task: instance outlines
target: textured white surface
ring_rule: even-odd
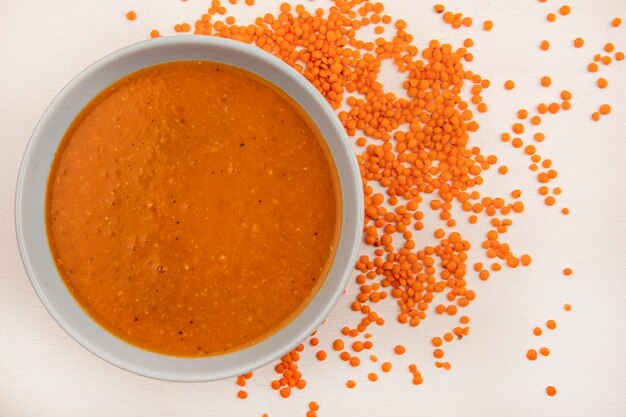
[[[189,384],[165,383],[128,374],[92,356],[64,333],[39,303],[22,269],[14,236],[13,193],[20,158],[35,124],[51,99],[73,76],[100,56],[145,37],[153,27],[169,33],[173,24],[197,18],[207,8],[209,1],[169,1],[127,0],[112,2],[58,0],[54,1],[0,1],[0,199],[0,416],[260,416],[304,416],[310,400],[320,403],[319,416],[437,415],[464,416],[626,416],[626,255],[626,224],[622,214],[626,196],[626,178],[623,160],[626,143],[625,62],[615,62],[594,75],[586,72],[586,65],[608,40],[614,42],[618,51],[626,49],[626,23],[617,29],[610,26],[611,19],[626,11],[623,0],[571,1],[572,13],[549,25],[544,16],[564,3],[552,1],[446,1],[447,8],[474,17],[474,27],[454,31],[431,11],[435,2],[386,0],[389,15],[405,18],[420,47],[432,38],[459,43],[467,36],[475,38],[474,62],[466,66],[491,79],[492,87],[483,94],[491,111],[477,117],[482,127],[471,139],[511,168],[508,176],[487,173],[483,191],[502,195],[517,187],[524,190],[526,209],[506,236],[518,253],[530,253],[534,258],[531,267],[503,271],[483,283],[470,274],[470,283],[478,298],[466,311],[472,319],[470,336],[447,347],[446,357],[454,367],[448,372],[433,367],[431,337],[443,333],[457,321],[446,317],[429,317],[418,329],[396,326],[394,302],[381,303],[376,310],[388,320],[386,326],[372,328],[378,365],[366,361],[354,370],[331,354],[324,364],[313,358],[315,350],[307,346],[300,366],[309,385],[285,401],[268,386],[275,373],[269,366],[258,371],[248,385],[249,399],[237,400],[235,381]],[[558,201],[573,210],[569,217],[545,206],[536,192],[537,184],[522,153],[499,141],[499,133],[511,126],[517,109],[534,107],[538,101],[556,101],[560,89],[573,92],[572,110],[545,118],[541,128],[548,138],[539,146],[540,154],[554,160],[563,194]],[[321,344],[327,351],[342,325],[354,325],[359,318],[347,308],[350,298],[346,296],[320,331]],[[474,244],[472,261],[483,260],[479,247],[487,222],[469,228],[459,216],[460,229]],[[276,9],[278,2],[258,0],[255,8],[236,7],[238,17]],[[395,369],[372,384],[365,379],[384,360],[392,360]],[[524,359],[527,348],[549,346],[552,355],[533,362]],[[412,386],[406,365],[416,362],[426,380],[422,386]],[[558,328],[536,338],[531,329],[551,318],[558,321]],[[601,103],[611,103],[613,112],[595,124],[589,116]],[[554,82],[550,89],[539,88],[539,77],[550,74]],[[399,342],[407,346],[407,354],[397,358],[390,349]],[[389,70],[384,79],[389,89],[402,82]],[[599,91],[594,80],[601,75],[609,80],[609,88]],[[518,88],[508,93],[501,87],[506,79],[515,79]],[[431,222],[417,242],[424,242],[439,224]],[[486,18],[494,20],[494,29],[487,33],[479,25]],[[557,386],[558,396],[549,399],[544,390],[547,385]],[[538,50],[540,40],[548,39],[552,46],[548,53]],[[572,40],[580,35],[586,42],[582,49],[572,48]],[[350,392],[344,385],[347,378],[357,379],[358,387]],[[128,23],[123,14],[133,8],[139,19]],[[560,272],[568,265],[575,273],[567,280]],[[574,306],[568,314],[561,307],[566,301]],[[304,2],[313,7],[327,5],[316,0]]]

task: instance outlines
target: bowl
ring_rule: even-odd
[[[244,374],[277,359],[294,348],[315,330],[328,315],[342,294],[353,267],[361,238],[363,219],[363,203],[361,179],[355,157],[351,151],[344,130],[334,112],[319,92],[299,73],[277,58],[253,46],[222,38],[197,36],[175,36],[144,41],[121,49],[97,61],[74,78],[53,100],[36,127],[26,149],[19,172],[16,193],[16,230],[19,249],[25,269],[35,291],[51,315],[67,333],[88,350],[108,362],[136,374],[171,381],[210,381]],[[315,123],[325,139],[337,169],[341,191],[341,232],[333,263],[325,281],[309,304],[294,320],[274,334],[252,346],[222,355],[194,358],[167,356],[140,349],[121,340],[98,325],[81,307],[68,290],[56,267],[50,251],[46,230],[45,217],[46,188],[52,162],[60,142],[75,117],[98,93],[122,77],[146,67],[161,63],[182,60],[208,60],[243,68],[274,84],[297,102]]]

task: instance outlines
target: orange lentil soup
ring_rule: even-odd
[[[103,91],[81,112],[67,132],[56,155],[49,179],[46,216],[50,246],[62,278],[77,301],[99,324],[123,340],[147,350],[175,356],[200,356],[224,353],[257,343],[291,321],[309,302],[323,282],[333,257],[340,229],[340,193],[334,163],[317,128],[295,102],[269,83],[242,69],[205,61],[184,61],[153,66],[127,76]]]

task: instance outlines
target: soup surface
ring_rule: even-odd
[[[100,325],[123,340],[147,350],[175,356],[204,356],[232,351],[260,341],[291,321],[307,304],[323,282],[332,261],[340,229],[340,194],[334,163],[319,132],[299,106],[277,88],[243,69],[206,61],[186,61],[157,65],[127,76],[103,91],[81,112],[67,132],[56,154],[48,184],[47,221],[50,246],[61,275],[76,300]]]

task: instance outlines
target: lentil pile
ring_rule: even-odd
[[[459,47],[433,40],[426,45],[416,45],[405,21],[387,15],[383,3],[365,0],[334,0],[327,10],[283,3],[278,11],[257,17],[252,24],[240,26],[221,1],[216,0],[195,23],[179,22],[173,31],[228,38],[254,45],[283,60],[309,80],[334,108],[357,152],[365,199],[364,250],[356,263],[358,291],[350,307],[360,316],[355,325],[342,328],[341,335],[328,346],[329,353],[320,346],[320,340],[312,335],[309,343],[319,361],[324,361],[331,352],[354,368],[366,361],[377,362],[378,358],[370,353],[375,344],[369,326],[383,326],[386,322],[375,310],[377,304],[391,298],[397,305],[396,321],[411,327],[418,327],[431,315],[459,316],[457,324],[432,338],[433,365],[448,371],[453,365],[445,359],[446,345],[469,335],[470,317],[459,313],[477,298],[469,283],[476,277],[484,281],[505,268],[527,267],[532,261],[530,254],[518,254],[503,237],[525,208],[520,189],[512,189],[508,195],[485,195],[476,188],[484,182],[484,173],[491,169],[508,176],[508,167],[472,144],[471,136],[480,129],[474,114],[489,111],[482,94],[491,87],[491,81],[465,67],[473,58],[471,37]],[[540,102],[517,111],[517,119],[500,136],[501,141],[521,150],[537,180],[537,192],[547,206],[558,207],[563,216],[571,213],[557,202],[562,189],[554,185],[559,175],[552,162],[538,153],[547,135],[537,130],[546,117],[571,109],[572,93],[562,89],[550,103]],[[301,344],[274,367],[278,377],[270,384],[283,398],[307,386],[297,363],[305,347]],[[462,234],[460,225],[480,222],[487,221],[490,227],[480,245],[490,263],[476,262],[471,265],[467,254],[472,245]],[[392,62],[403,85],[401,96],[386,90],[378,77],[385,60]],[[448,10],[439,3],[433,9],[450,27],[461,29],[472,26],[472,18]],[[587,66],[590,73],[625,57],[609,43]],[[435,213],[445,225],[424,239],[426,213]],[[566,18],[573,11],[565,4],[547,15],[548,22]],[[527,350],[526,357],[532,361],[550,354],[548,347]],[[602,103],[590,117],[596,121],[610,114],[611,105]],[[415,363],[408,368],[413,385],[423,384],[422,376]],[[361,40],[361,31],[369,26],[375,35],[374,41]],[[546,74],[536,82],[549,90],[553,80]],[[538,45],[546,54],[553,50],[548,39]],[[399,345],[386,356],[405,354],[405,348]],[[573,39],[571,48],[584,48],[583,38]],[[490,19],[481,23],[484,30],[489,32],[495,24]],[[508,79],[501,88],[513,91],[516,82]],[[314,416],[319,406],[313,401],[306,415]],[[380,372],[391,372],[391,361],[381,364]],[[366,379],[372,383],[378,381],[378,373],[370,372]],[[557,322],[548,319],[545,329],[554,331]],[[597,87],[607,88],[608,80],[598,77]],[[344,383],[350,390],[358,385],[352,378]],[[554,397],[557,389],[548,385],[545,393]],[[243,388],[250,374],[240,377],[237,382]],[[618,27],[622,21],[617,17],[608,24]],[[544,331],[536,326],[532,333],[539,337]],[[563,274],[569,277],[573,270],[564,267]],[[239,398],[247,398],[246,391],[238,391]],[[149,36],[162,36],[155,28]],[[253,5],[255,0],[245,0],[245,5]],[[435,238],[435,244],[420,244]]]

